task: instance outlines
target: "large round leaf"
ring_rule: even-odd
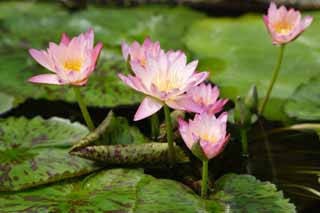
[[[284,199],[281,192],[277,192],[275,186],[267,182],[260,182],[251,176],[245,175],[227,175],[218,180],[216,186],[215,194],[211,196],[212,199],[204,201],[187,187],[175,181],[162,179],[156,179],[151,176],[143,174],[142,170],[116,169],[102,171],[95,175],[91,175],[81,180],[69,181],[46,187],[18,193],[1,195],[0,200],[1,212],[16,212],[21,211],[44,212],[135,212],[139,213],[145,212],[156,213],[160,212],[191,213],[199,212],[203,213],[230,212],[275,212],[279,213],[286,212],[295,212],[295,207]]]
[[[285,111],[289,117],[293,117],[297,119],[304,120],[320,120],[320,78],[315,78],[317,79],[313,79],[307,83],[300,86],[289,99],[285,106]]]
[[[268,182],[262,182],[258,180],[253,176],[247,175],[242,175],[228,174],[219,179],[215,184],[216,188],[216,193],[211,196],[211,199],[216,199],[225,204],[229,211],[236,213],[248,212],[253,213],[257,212],[280,213],[292,213],[296,212],[294,204],[289,203],[288,199],[284,199],[282,192],[278,191],[274,185]]]
[[[245,16],[238,18],[209,18],[195,23],[190,29],[185,38],[186,44],[196,58],[199,58],[203,69],[209,69],[211,72],[210,79],[221,87],[222,95],[235,100],[236,96],[245,96],[252,85],[256,83],[260,98],[264,97],[271,78],[273,68],[276,62],[279,48],[271,44],[271,39],[265,27],[261,16]],[[283,65],[278,79],[273,90],[270,101],[267,107],[265,115],[269,118],[274,119],[279,119],[284,118],[283,107],[283,103],[293,92],[298,85],[317,75],[320,68],[319,53],[319,43],[317,42],[320,38],[318,30],[320,26],[318,22],[314,22],[306,31],[302,36],[295,41],[287,45],[285,51]],[[314,13],[315,19],[319,17],[319,13]]]
[[[7,191],[18,190],[34,186],[88,173],[99,168],[93,162],[77,157],[68,154],[68,150],[73,143],[88,134],[88,129],[78,123],[71,123],[67,120],[59,118],[54,118],[47,120],[37,117],[31,120],[24,118],[9,118],[0,120],[0,191]]]
[[[169,180],[159,180],[145,174],[140,170],[116,169],[103,171],[95,175],[90,176],[81,181],[75,181],[62,183],[30,191],[7,195],[0,195],[0,207],[2,212],[16,212],[21,211],[44,212],[150,212],[183,212],[187,213],[204,212],[217,212],[218,209],[223,210],[222,206],[216,202],[208,200],[207,204],[201,201],[200,197],[185,186],[177,182]]]

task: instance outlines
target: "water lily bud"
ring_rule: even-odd
[[[251,112],[256,113],[258,110],[258,96],[257,89],[255,85],[253,85],[250,89],[246,97],[244,102],[246,106],[247,107],[249,108]]]
[[[182,119],[179,120],[179,131],[181,135],[183,140],[187,146],[192,152],[195,156],[202,160],[209,160],[215,157],[220,154],[223,150],[231,135],[227,133],[227,118],[228,116],[226,112],[224,112],[218,117],[205,113],[197,114],[194,119],[187,122]]]
[[[250,126],[251,124],[251,118],[252,114],[249,109],[245,104],[243,100],[239,95],[236,100],[234,112],[234,119],[235,123],[240,125],[243,126]]]

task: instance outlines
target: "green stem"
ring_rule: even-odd
[[[203,160],[202,177],[201,195],[202,200],[203,199],[206,199],[207,195],[208,187],[208,160]]]
[[[269,85],[266,96],[265,97],[259,111],[259,114],[262,115],[264,111],[271,94],[272,90],[279,73],[283,58],[285,45],[283,43],[280,47],[279,53],[276,65],[273,72],[272,78]]]
[[[164,105],[164,111],[165,115],[166,127],[167,138],[169,150],[169,159],[172,164],[174,163],[175,159],[175,154],[173,142],[173,132],[171,118],[169,107],[166,105]]]
[[[81,111],[84,119],[90,131],[94,130],[95,128],[89,113],[87,109],[87,107],[84,100],[81,95],[79,87],[75,86],[74,85],[73,89],[77,100]]]
[[[158,113],[156,113],[152,115],[150,120],[151,122],[151,135],[153,140],[156,140],[158,138],[159,134],[160,127],[159,122]]]
[[[244,157],[248,157],[248,143],[247,136],[247,132],[245,128],[241,127],[240,132],[241,136],[242,152],[242,156]]]

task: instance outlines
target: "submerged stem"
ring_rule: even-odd
[[[164,105],[165,120],[166,124],[167,139],[168,143],[169,151],[169,159],[172,164],[174,163],[175,159],[175,154],[173,142],[173,132],[171,118],[169,107],[166,105]]]
[[[267,93],[260,108],[259,113],[261,115],[262,115],[264,111],[271,94],[273,87],[277,79],[281,66],[284,53],[285,44],[283,44],[280,46],[279,53],[276,65],[273,71],[272,79],[271,80],[268,88]]]
[[[81,95],[79,87],[75,86],[74,85],[73,89],[79,106],[82,113],[84,119],[90,131],[94,130],[95,128],[93,122],[87,109],[86,103],[85,102]]]
[[[156,113],[152,115],[150,119],[151,123],[151,135],[153,140],[156,140],[158,138],[160,129],[159,129],[160,127],[159,122],[158,113]]]
[[[201,197],[202,199],[206,199],[207,195],[208,187],[208,160],[203,160],[202,163],[203,161],[202,176],[202,180],[201,193]]]
[[[244,157],[248,157],[248,143],[247,136],[247,132],[245,128],[241,127],[240,132],[241,136],[242,152],[242,156]]]

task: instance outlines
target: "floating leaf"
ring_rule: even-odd
[[[289,203],[288,199],[284,199],[282,192],[278,191],[274,185],[268,182],[262,182],[258,180],[253,176],[247,175],[242,175],[228,174],[219,179],[216,183],[215,186],[216,193],[215,193],[209,198],[218,200],[223,203],[224,203],[229,212],[258,212],[281,213],[285,213],[296,212],[294,204]]]
[[[102,123],[92,132],[82,139],[72,147],[70,153],[85,158],[102,162],[109,165],[155,165],[159,166],[168,162],[168,143],[152,143],[148,141],[136,127],[129,126],[128,122],[125,118],[119,117],[115,117],[111,110],[108,115]],[[189,161],[188,157],[185,154],[180,147],[176,146],[175,148],[176,154],[176,163],[184,163]]]
[[[77,123],[71,123],[67,120],[59,118],[54,118],[47,120],[37,117],[30,120],[23,118],[9,118],[0,120],[0,191],[13,191],[31,187],[71,177],[82,175],[93,171],[99,168],[93,162],[77,157],[69,155],[68,150],[73,143],[88,134],[87,128]]]
[[[83,181],[75,181],[55,184],[55,185],[29,191],[12,194],[4,194],[0,196],[0,206],[1,212],[23,212],[27,211],[36,212],[134,212],[147,212],[151,213],[160,212],[183,212],[187,213],[202,212],[206,213],[213,212],[221,212],[224,206],[214,201],[203,202],[198,195],[185,186],[175,181],[156,179],[151,176],[143,174],[142,170],[116,169],[112,169],[103,171],[95,175],[88,176]]]
[[[71,152],[90,145],[104,145],[127,144],[139,144],[146,143],[147,140],[137,127],[130,126],[126,118],[120,117],[115,117],[113,112],[111,110],[107,116],[95,130],[79,141],[71,148]]]
[[[14,97],[8,95],[4,93],[0,92],[0,114],[4,113],[8,111],[14,107]]]
[[[169,152],[168,143],[161,143],[151,142],[153,143],[141,144],[133,144],[125,145],[127,144],[111,145],[89,146],[70,152],[76,155],[82,157],[93,160],[102,162],[108,165],[148,165],[165,166],[165,164],[169,162],[168,154]],[[175,146],[175,151],[176,155],[175,160],[178,163],[184,163],[189,162],[189,159],[179,146]]]
[[[207,69],[211,71],[210,80],[218,84],[221,88],[222,95],[235,100],[237,96],[244,96],[254,83],[257,87],[260,100],[264,97],[272,75],[272,71],[276,61],[279,48],[273,45],[265,27],[261,16],[255,16],[249,15],[238,18],[210,18],[196,22],[190,29],[185,38],[185,42],[190,51],[194,54],[195,58],[199,58],[200,66],[199,70]],[[308,30],[300,37],[295,41],[287,45],[285,50],[283,64],[280,74],[273,91],[265,112],[267,118],[278,120],[286,118],[283,109],[284,102],[294,91],[297,86],[314,76],[317,76],[320,68],[319,53],[319,35],[318,30],[320,26],[319,22],[314,22]],[[319,17],[319,13],[312,13],[315,19]]]
[[[289,99],[285,106],[285,111],[288,116],[291,117],[301,120],[320,120],[320,78],[315,78],[317,79],[313,79],[307,83],[300,86]]]

